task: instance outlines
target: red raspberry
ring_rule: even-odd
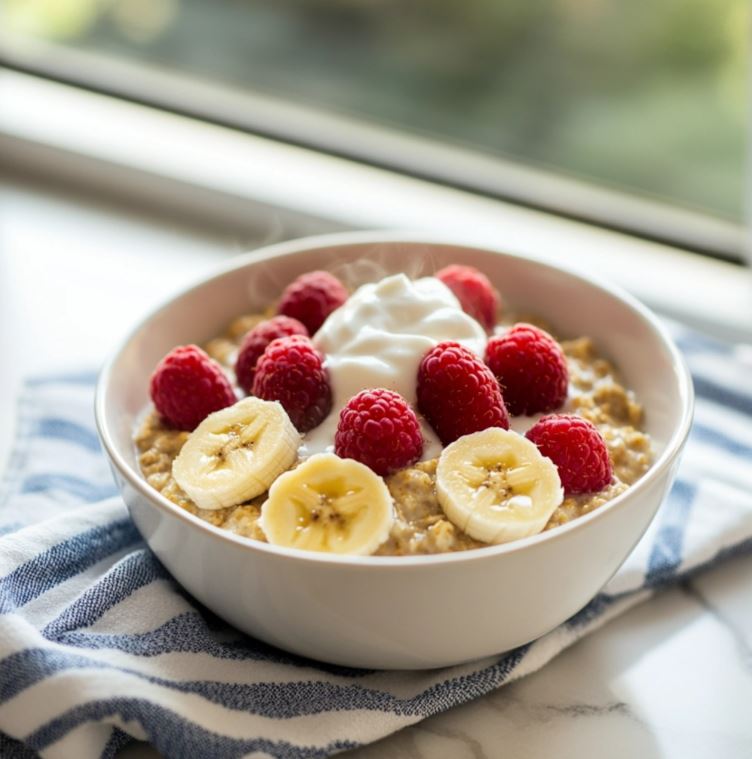
[[[257,362],[270,342],[279,338],[294,335],[308,336],[308,332],[305,326],[296,319],[280,315],[260,323],[246,334],[240,347],[235,366],[235,372],[239,386],[248,394],[251,392]]]
[[[536,444],[542,454],[551,459],[558,469],[562,485],[566,495],[572,495],[600,491],[612,482],[612,467],[605,441],[596,427],[584,418],[573,415],[558,414],[544,417],[526,432],[526,437]]]
[[[485,358],[487,364],[499,381],[507,407],[512,415],[527,415],[550,412],[560,407],[566,399],[568,390],[568,372],[566,359],[560,346],[547,332],[529,324],[521,323],[516,325],[503,335],[493,337],[488,341]]]
[[[278,338],[270,343],[257,363],[252,389],[253,394],[261,399],[280,402],[299,432],[306,432],[319,425],[331,410],[332,400],[327,370],[323,367],[321,354],[316,350],[309,338],[299,335]]]
[[[341,412],[335,438],[335,453],[341,457],[354,459],[366,465],[383,477],[420,459],[423,448],[423,440],[418,420],[415,413],[401,395],[388,389],[374,389],[363,391],[351,398]]]
[[[486,365],[471,351],[455,342],[442,342],[430,350],[423,358],[419,367],[417,385],[418,407],[445,446],[461,436],[490,427],[509,428],[509,419],[500,388],[496,379]]]
[[[150,396],[158,412],[167,423],[179,429],[192,430],[211,413],[234,404],[237,400],[229,381],[219,365],[196,345],[175,347],[160,362],[150,378]]]
[[[496,322],[498,312],[500,308],[500,299],[498,293],[484,273],[473,267],[462,265],[451,265],[442,269],[435,274],[454,294],[460,302],[463,310],[481,324],[487,332],[491,331]]]
[[[348,297],[348,292],[342,283],[331,274],[325,271],[313,271],[300,276],[287,286],[282,295],[277,309],[278,313],[295,318],[305,325],[310,335],[314,335],[329,314],[344,303]]]

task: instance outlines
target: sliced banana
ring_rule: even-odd
[[[393,503],[385,481],[366,466],[352,459],[343,459],[329,452],[312,456],[293,470],[278,477],[270,489],[268,500],[262,505],[260,524],[270,544],[313,551],[363,555],[371,554],[388,538],[394,519]]]
[[[539,533],[563,499],[564,495],[557,469],[550,459],[544,457],[533,443],[518,433],[498,428],[488,429],[461,437],[444,449],[439,459],[436,476],[436,489],[439,502],[450,521],[476,540],[493,544],[507,542]]]
[[[263,493],[280,473],[290,468],[296,459],[300,436],[280,403],[267,401],[254,397],[248,397],[229,407],[210,414],[191,434],[173,463],[172,473],[177,483],[201,509],[217,509],[236,505]]]

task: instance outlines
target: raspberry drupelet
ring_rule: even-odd
[[[568,371],[566,358],[559,344],[544,330],[526,323],[519,323],[503,334],[491,338],[486,346],[485,361],[498,380],[509,412],[514,415],[530,415],[550,412],[560,408],[566,399],[568,391]]]
[[[463,435],[491,427],[509,428],[509,419],[500,387],[492,372],[472,351],[455,342],[447,341],[438,344],[424,356],[419,366],[417,386],[418,408],[432,427],[443,444],[447,445]]]
[[[332,397],[328,374],[323,365],[323,358],[308,338],[301,335],[293,335],[276,339],[270,343],[257,363],[252,389],[253,395],[269,401],[279,401],[300,433],[304,433],[319,425],[331,410]]]
[[[474,267],[456,264],[445,267],[434,275],[445,284],[458,299],[463,310],[481,324],[487,332],[491,331],[495,325],[500,307],[500,299],[498,293],[491,283],[487,276]]]
[[[542,454],[551,459],[558,469],[562,485],[566,495],[573,495],[597,492],[608,486],[613,480],[612,466],[605,441],[596,427],[586,419],[575,415],[558,414],[545,416],[526,432],[526,437],[536,444]]]
[[[158,364],[150,379],[150,396],[158,413],[171,426],[184,430],[192,430],[211,413],[234,404],[237,399],[230,383],[220,366],[196,345],[174,347]]]
[[[257,363],[266,348],[273,340],[283,337],[294,335],[308,336],[308,331],[304,325],[296,319],[283,315],[279,315],[262,322],[248,332],[244,338],[240,347],[235,365],[235,371],[238,384],[248,395],[251,391]]]
[[[296,319],[304,324],[308,331],[309,335],[313,336],[330,313],[343,304],[348,299],[348,292],[342,283],[330,273],[325,271],[312,271],[300,276],[287,286],[282,294],[278,306],[278,314],[288,316]]]
[[[341,411],[335,438],[335,453],[341,457],[354,459],[368,466],[377,474],[385,476],[414,463],[420,458],[423,450],[423,440],[419,423],[415,413],[401,395],[391,390],[381,388],[364,390],[352,397]]]

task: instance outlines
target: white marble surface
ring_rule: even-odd
[[[535,757],[686,759],[702,758],[747,759],[752,756],[752,557],[737,558],[643,604],[571,647],[538,673],[467,705],[424,721],[370,746],[346,754],[354,759],[436,757],[525,759]],[[245,241],[221,239],[72,197],[66,199],[13,183],[0,187],[0,343],[4,369],[0,374],[0,462],[12,437],[12,401],[20,377],[34,371],[99,364],[115,342],[144,311],[214,266],[221,256],[243,249]],[[153,757],[157,754],[146,746],[133,746],[122,752],[122,757]]]
[[[436,757],[498,757],[525,759],[536,757],[634,759],[688,759],[710,757],[737,759],[752,757],[752,725],[750,719],[752,700],[752,556],[733,561],[637,607],[559,655],[542,670],[467,705],[432,718],[370,746],[345,755],[354,759]]]

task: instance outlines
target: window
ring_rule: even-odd
[[[619,218],[601,218],[589,194],[544,191],[546,177],[573,179],[573,187],[617,192],[618,203],[639,198],[661,208],[690,210],[716,222],[741,223],[744,197],[748,4],[745,0],[656,0],[650,3],[626,3],[615,0],[434,0],[423,2],[327,0],[0,0],[0,54],[8,63],[278,137],[463,186],[619,226]],[[646,219],[635,213],[621,225],[654,236]]]

